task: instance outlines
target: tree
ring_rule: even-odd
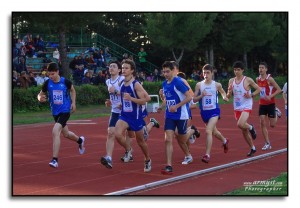
[[[161,47],[166,48],[172,51],[173,57],[178,64],[179,64],[183,56],[185,50],[192,50],[196,49],[200,41],[210,32],[215,18],[217,14],[215,13],[150,13],[146,15],[146,23],[147,25],[145,29],[150,40]],[[177,49],[181,54],[177,57],[176,55]]]
[[[276,35],[279,31],[279,26],[273,24],[273,17],[274,13],[231,13],[227,20],[224,24],[225,24],[227,29],[224,31],[222,45],[225,50],[229,52],[233,52],[237,54],[243,54],[243,60],[247,68],[247,53],[255,47],[262,46],[270,41],[272,41]]]

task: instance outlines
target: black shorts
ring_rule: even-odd
[[[66,125],[66,124],[70,117],[70,113],[61,113],[57,115],[53,115],[55,122],[61,124],[63,129]]]
[[[262,115],[268,115],[269,118],[275,118],[275,103],[267,105],[259,105],[259,116]]]

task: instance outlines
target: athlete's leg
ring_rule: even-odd
[[[212,135],[215,128],[216,124],[218,120],[218,116],[217,116],[210,118],[208,123],[206,125],[206,154],[210,156],[211,149],[213,140],[212,139]]]
[[[124,121],[119,119],[116,124],[115,131],[115,137],[120,145],[124,147],[126,151],[130,151],[131,148],[128,143],[127,144],[124,134],[125,136],[125,130],[129,127],[128,123]]]
[[[259,116],[260,120],[260,126],[262,130],[263,138],[264,136],[265,143],[269,143],[270,141],[269,142],[269,138],[266,122],[266,117],[265,115],[261,115]]]
[[[172,130],[165,130],[165,150],[167,162],[167,165],[172,166],[172,161],[173,147],[172,142],[174,135],[174,131]]]
[[[145,161],[149,160],[150,158],[148,147],[147,143],[145,142],[144,137],[143,129],[140,130],[135,132],[136,138],[136,140],[142,151],[144,155],[145,159]]]
[[[249,117],[249,112],[246,112],[244,111],[242,112],[237,124],[238,126],[242,131],[243,136],[246,142],[249,146],[251,148],[255,147],[254,146],[253,141],[250,135],[249,130],[251,127],[247,122],[247,121]]]

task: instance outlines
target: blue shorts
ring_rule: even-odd
[[[178,134],[186,134],[187,132],[187,124],[188,120],[175,120],[167,118],[165,118],[165,123],[164,130],[171,130],[175,131],[176,127],[178,131]]]
[[[144,118],[136,119],[129,119],[125,117],[121,116],[120,115],[119,119],[124,121],[125,122],[129,125],[129,128],[126,130],[133,131],[140,131],[143,127],[145,123],[146,122],[142,119]]]
[[[118,120],[119,120],[120,115],[121,114],[117,113],[112,112],[109,120],[109,127],[115,127]]]
[[[145,108],[142,112],[142,117],[144,118],[148,116],[148,113],[146,109]]]
[[[207,124],[209,122],[210,118],[218,116],[220,120],[220,109],[218,108],[210,110],[202,110],[201,113],[200,112],[203,122]]]

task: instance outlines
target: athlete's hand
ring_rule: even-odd
[[[224,99],[223,100],[227,102],[229,101],[228,97],[226,96],[222,98]]]
[[[47,100],[47,96],[45,95],[40,95],[42,96],[38,96],[39,103],[40,102],[46,102]]]
[[[76,106],[73,102],[71,105],[71,113],[74,113],[76,110]]]
[[[129,93],[124,93],[123,95],[123,99],[127,100],[131,100],[131,97]]]
[[[110,99],[106,99],[105,104],[106,107],[110,107],[111,105],[111,103]]]
[[[176,112],[177,111],[177,107],[174,105],[173,105],[169,107],[169,112]]]

